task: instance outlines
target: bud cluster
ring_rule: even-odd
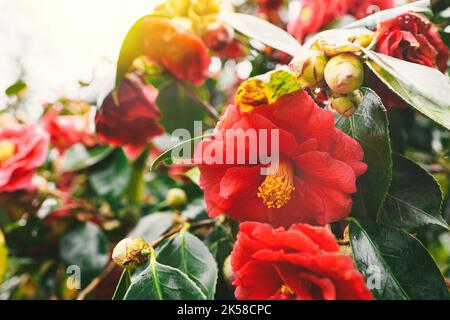
[[[340,53],[333,56],[328,56],[325,52],[315,49],[304,49],[293,59],[289,65],[290,70],[294,74],[304,87],[312,89],[325,88],[327,94],[329,106],[337,113],[344,116],[349,117],[356,111],[362,100],[362,94],[359,90],[364,81],[364,66],[361,58],[354,53],[346,52]]]

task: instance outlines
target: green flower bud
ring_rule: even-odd
[[[333,92],[344,94],[350,93],[360,88],[364,80],[364,68],[360,58],[353,54],[349,53],[345,53],[336,56],[331,59],[326,66],[325,71],[325,79],[327,84]]]
[[[120,267],[132,270],[139,266],[143,265],[147,260],[147,253],[149,249],[149,244],[144,240],[140,238],[135,238],[126,238],[120,241],[115,247],[112,254],[112,258],[115,263]]]
[[[179,188],[173,188],[169,190],[167,195],[166,200],[169,206],[176,208],[183,206],[187,201],[187,196],[184,190],[183,190]]]
[[[347,117],[351,117],[361,103],[363,98],[363,94],[358,90],[354,92],[346,95],[336,94],[338,93],[333,93],[330,99],[330,104],[331,108],[339,114]]]
[[[289,65],[290,70],[293,72],[296,77],[304,81],[308,87],[313,87],[324,79],[324,73],[326,65],[327,65],[328,59],[323,52],[316,50],[302,50],[302,52],[296,56],[294,58]]]
[[[228,286],[231,287],[233,286],[233,283],[236,277],[232,269],[231,262],[231,255],[224,260],[223,271],[224,279]]]

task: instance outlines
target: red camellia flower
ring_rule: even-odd
[[[35,171],[38,166],[42,165],[46,158],[49,140],[48,134],[41,128],[35,125],[26,125],[20,126],[4,127],[0,128],[0,192],[7,192],[31,188],[31,180],[34,175]]]
[[[196,158],[201,174],[200,183],[205,195],[207,210],[211,217],[224,213],[237,220],[266,222],[276,226],[288,226],[294,223],[306,223],[322,225],[339,220],[350,212],[352,205],[350,194],[356,192],[355,179],[365,172],[368,167],[362,162],[363,152],[360,144],[334,127],[334,114],[330,111],[319,108],[307,93],[301,90],[283,96],[273,103],[266,104],[262,101],[258,106],[245,112],[239,106],[229,105],[223,118],[216,127],[213,139],[203,140],[196,149]],[[236,157],[238,152],[229,153],[226,135],[230,133],[236,133],[242,137],[247,132],[261,129],[270,130],[279,129],[279,164],[277,172],[270,175],[261,175],[261,169],[265,166],[259,159],[257,164],[247,165],[238,164]],[[210,150],[221,150],[224,158],[223,164],[208,161]],[[254,152],[247,142],[245,147],[246,159],[250,158]],[[272,143],[269,133],[264,142]],[[263,144],[258,135],[256,145]]]
[[[353,16],[358,19],[361,19],[371,14],[394,7],[394,0],[351,0],[349,8],[349,14]]]
[[[375,11],[376,8],[383,10],[393,7],[393,0],[303,0],[301,10],[297,18],[288,24],[288,30],[295,38],[302,42],[307,35],[318,32],[322,28],[334,20],[347,14],[353,15],[359,19],[371,14]]]
[[[204,82],[208,75],[208,70],[211,60],[206,46],[198,36],[177,26],[169,19],[153,16],[144,18],[142,25],[142,34],[146,35],[143,44],[143,51],[146,56],[164,67],[177,78],[188,81],[199,86]]]
[[[376,51],[399,59],[411,62],[438,69],[442,72],[446,72],[449,55],[449,50],[443,42],[436,27],[422,15],[414,13],[405,13],[392,19],[382,22],[379,26],[377,34],[377,38]],[[388,108],[397,107],[405,107],[407,104],[388,89],[376,78],[372,77],[371,81],[372,86],[382,97],[384,103]]]
[[[89,115],[59,115],[57,111],[52,109],[45,114],[41,119],[41,123],[50,135],[51,144],[57,148],[60,153],[62,153],[75,144],[81,143],[87,146],[92,146],[95,142],[93,135],[89,131]]]
[[[118,102],[117,106],[114,100],[113,93],[109,94],[104,101],[100,110],[97,114],[95,121],[97,133],[100,140],[114,146],[124,146],[130,154],[133,159],[152,138],[163,133],[163,128],[156,122],[161,116],[156,104],[156,100],[158,93],[157,89],[150,85],[145,85],[139,80],[126,78],[119,87],[117,96]]]
[[[231,255],[231,264],[236,277],[234,284],[236,288],[235,295],[238,300],[286,300],[290,299],[305,300],[373,300],[372,294],[365,284],[364,277],[356,269],[352,259],[339,253],[339,247],[333,235],[324,228],[300,224],[292,225],[287,231],[283,228],[273,229],[269,225],[251,222],[245,222],[240,225],[240,231],[237,236],[237,241]]]

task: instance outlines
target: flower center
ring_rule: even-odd
[[[294,295],[295,297],[295,292],[288,286],[284,284],[282,285],[280,290],[282,294],[293,297]]]
[[[257,196],[262,199],[263,203],[269,208],[281,208],[287,204],[291,198],[291,195],[295,188],[293,184],[294,171],[292,165],[282,160],[279,165],[278,171],[274,174],[266,177],[266,178],[258,189]]]
[[[1,141],[0,144],[0,162],[3,162],[9,159],[14,155],[15,151],[15,145],[12,143],[8,141]]]

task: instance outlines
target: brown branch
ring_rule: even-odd
[[[89,295],[92,291],[94,291],[99,284],[110,275],[111,272],[115,269],[116,265],[113,261],[110,261],[101,274],[92,280],[89,284],[89,285],[84,288],[77,296],[76,300],[84,300],[88,294]]]
[[[223,222],[224,220],[223,216],[219,216],[214,218],[198,221],[191,224],[187,223],[180,224],[150,243],[150,247],[155,247],[159,245],[163,241],[168,238],[178,233],[186,227],[189,226],[189,230],[194,230],[199,228],[211,226],[219,222]],[[77,295],[76,300],[83,300],[91,293],[95,290],[100,283],[106,279],[115,268],[116,266],[114,262],[110,261],[100,275],[95,278]]]

